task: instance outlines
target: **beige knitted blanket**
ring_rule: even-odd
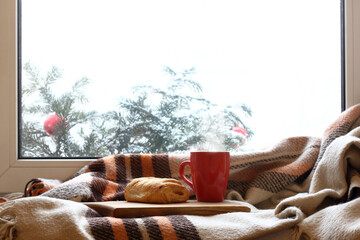
[[[189,155],[121,155],[111,156],[94,161],[82,169],[70,179],[64,182],[36,179],[30,181],[26,188],[25,197],[0,203],[0,239],[360,239],[360,223],[358,219],[360,208],[359,192],[360,182],[360,104],[347,110],[326,130],[322,139],[307,137],[296,137],[285,139],[270,149],[259,152],[231,155],[230,176],[226,198],[244,202],[252,208],[251,213],[239,212],[221,214],[207,217],[188,215],[156,216],[140,218],[115,218],[101,216],[93,210],[76,201],[97,201],[124,200],[123,191],[126,185],[131,179],[142,176],[170,177],[179,179],[178,168],[181,162],[188,159]]]

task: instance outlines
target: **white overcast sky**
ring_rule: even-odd
[[[286,136],[307,135],[321,136],[325,128],[340,114],[340,0],[244,0],[223,0],[215,1],[183,0],[179,1],[167,0],[124,1],[120,0],[23,0],[23,62],[30,61],[44,72],[54,65],[64,70],[64,77],[58,89],[64,88],[85,75],[92,81],[88,91],[90,101],[89,105],[98,111],[107,111],[116,107],[118,97],[128,92],[132,84],[140,84],[145,81],[156,81],[160,84],[166,79],[162,70],[165,65],[179,71],[195,66],[197,74],[193,77],[203,85],[205,94],[221,104],[245,103],[253,109],[253,117],[246,120],[256,132],[252,144],[268,144]]]

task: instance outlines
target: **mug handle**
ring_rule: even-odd
[[[185,161],[181,163],[179,168],[179,172],[180,176],[187,185],[188,185],[194,190],[193,184],[184,174],[184,169],[186,165],[189,165],[190,167],[190,161]]]

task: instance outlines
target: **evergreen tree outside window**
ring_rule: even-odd
[[[119,101],[119,110],[110,111],[101,114],[95,111],[83,111],[82,106],[88,102],[82,90],[88,83],[88,78],[82,78],[75,83],[69,92],[56,96],[51,87],[61,76],[60,70],[54,66],[44,77],[40,76],[38,70],[28,63],[24,68],[29,77],[29,83],[23,87],[23,104],[22,109],[23,119],[21,156],[30,157],[96,157],[122,153],[149,153],[188,152],[192,147],[204,149],[204,143],[209,149],[215,146],[227,150],[238,150],[253,133],[243,122],[238,112],[251,117],[251,109],[244,104],[237,106],[227,106],[222,108],[201,96],[202,88],[199,84],[191,79],[190,75],[194,73],[194,69],[186,70],[180,74],[167,67],[163,70],[169,75],[170,80],[165,88],[157,88],[151,85],[133,86],[133,98],[125,98]],[[73,136],[71,132],[77,125],[85,125],[79,130],[77,138]],[[36,94],[32,105],[26,103]],[[84,133],[83,128],[88,128],[89,134]],[[43,123],[38,121],[47,115]],[[235,127],[243,131],[235,131]]]
[[[177,2],[169,1],[134,2],[126,4],[120,1],[89,1],[22,0],[23,21],[22,47],[23,51],[20,156],[26,158],[96,157],[118,153],[155,153],[184,152],[199,148],[228,150],[236,152],[250,150],[260,138],[275,140],[286,135],[307,134],[317,128],[319,134],[340,111],[340,42],[339,1],[311,1],[312,9],[302,1],[262,1],[255,3],[244,1],[212,1],[205,3],[190,1]],[[318,18],[318,9],[325,5],[330,7],[325,9],[323,18]],[[276,13],[269,11],[270,6],[281,10]],[[304,14],[313,18],[298,20]],[[327,89],[322,88],[324,81],[328,85]],[[324,120],[316,116],[328,116]]]

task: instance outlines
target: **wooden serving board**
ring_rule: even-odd
[[[84,204],[95,210],[100,214],[104,216],[108,216],[120,218],[128,218],[152,216],[177,215],[197,215],[206,216],[218,214],[222,213],[235,212],[250,212],[250,208],[243,203],[236,201],[227,201],[211,203],[212,202],[198,202],[195,200],[188,200],[187,202],[183,203],[160,204],[140,203],[121,201],[95,202],[85,202]]]

